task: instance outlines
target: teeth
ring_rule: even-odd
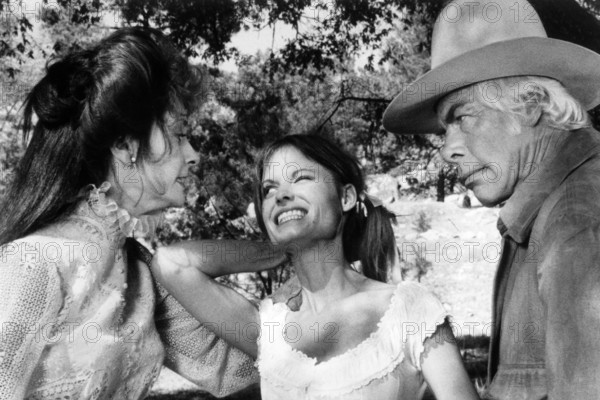
[[[301,210],[294,209],[294,210],[287,211],[279,215],[278,218],[277,223],[280,224],[284,223],[291,220],[298,220],[303,218],[306,214],[306,212]]]

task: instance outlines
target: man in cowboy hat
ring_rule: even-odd
[[[503,239],[503,249],[496,276],[493,299],[494,321],[490,352],[487,398],[512,400],[523,399],[600,399],[600,134],[592,128],[586,111],[600,104],[600,55],[571,43],[548,38],[535,10],[524,0],[460,0],[447,4],[434,26],[431,59],[432,69],[409,86],[392,101],[382,118],[385,128],[397,134],[445,133],[444,159],[458,168],[459,177],[485,206],[503,204],[497,224]]]

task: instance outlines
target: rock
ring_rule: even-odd
[[[398,184],[397,180],[393,177],[387,174],[378,174],[376,175],[368,175],[366,178],[367,190],[368,194],[379,198],[385,203],[390,203],[399,199]]]
[[[480,231],[478,233],[477,231],[475,238],[476,236],[476,239],[480,240],[484,240],[486,237],[486,232]]]
[[[460,234],[461,238],[466,239],[472,239],[476,237],[476,234],[472,231],[467,230],[460,232]]]
[[[432,229],[425,232],[421,233],[420,232],[420,237],[428,241],[432,241],[430,242],[436,241],[441,237],[440,232]]]
[[[444,203],[459,204],[460,204],[462,200],[460,199],[465,195],[463,194],[453,194],[445,196],[444,201]]]
[[[404,235],[405,242],[406,241],[414,241],[418,238],[419,234],[415,232],[411,232]]]

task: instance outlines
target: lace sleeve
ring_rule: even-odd
[[[419,370],[421,370],[421,355],[424,350],[424,342],[435,333],[439,325],[443,324],[449,316],[446,310],[436,296],[419,284],[407,281],[404,292],[408,318],[405,327],[408,355],[412,364]]]
[[[216,396],[224,396],[240,390],[258,381],[258,373],[254,365],[254,359],[222,340],[195,319],[170,295],[163,288],[156,284],[159,293],[155,319],[157,329],[165,346],[166,353],[165,366],[173,370],[198,385],[203,389]]]
[[[254,365],[254,359],[228,344],[213,333],[191,316],[161,285],[154,281],[156,297],[155,324],[165,348],[166,355],[164,365],[196,384],[213,395],[221,397],[240,390],[258,381],[258,373]],[[151,263],[152,257],[151,253],[137,241],[128,239],[129,248],[133,251],[133,256],[147,264]]]
[[[47,341],[51,339],[53,327],[57,326],[57,316],[62,304],[61,284],[56,264],[41,260],[33,242],[11,242],[0,248],[0,320],[0,399],[24,398],[27,387]]]

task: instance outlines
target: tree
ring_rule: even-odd
[[[238,53],[233,49],[228,49],[227,45],[231,40],[232,35],[238,32],[243,26],[244,20],[251,12],[251,8],[245,1],[223,0],[205,0],[201,1],[191,0],[116,0],[115,5],[127,25],[138,25],[146,27],[155,27],[169,34],[171,39],[187,56],[194,57],[199,55],[199,44],[204,47],[203,57],[213,59],[216,64]]]
[[[439,201],[455,185],[456,177],[453,171],[445,169],[439,157],[440,138],[433,135],[394,136],[383,130],[380,121],[385,108],[402,86],[428,70],[431,31],[434,19],[445,2],[440,0],[90,0],[60,0],[56,3],[45,3],[35,16],[9,0],[0,0],[0,9],[6,17],[0,23],[0,67],[8,78],[4,86],[17,82],[24,88],[35,79],[35,74],[19,73],[26,64],[30,70],[41,71],[41,66],[31,68],[33,58],[41,63],[53,53],[58,54],[97,40],[113,28],[123,25],[154,27],[163,31],[188,55],[216,65],[210,72],[212,79],[212,97],[203,111],[190,118],[190,130],[195,132],[195,144],[204,156],[196,190],[190,209],[194,215],[184,216],[164,238],[184,237],[252,237],[258,233],[241,221],[252,198],[253,163],[260,148],[283,134],[313,131],[334,137],[362,160],[367,171],[403,174],[419,171],[422,191],[435,185]],[[550,36],[572,41],[600,52],[597,17],[600,9],[599,0],[560,0],[531,0]],[[280,49],[258,57],[243,57],[230,43],[233,35],[244,29],[257,28],[286,23],[298,33]],[[18,110],[20,103],[3,103],[3,120],[0,131],[0,165],[6,178],[21,149],[15,143],[19,120],[9,114]],[[32,38],[32,19],[39,17],[50,47]],[[240,69],[236,76],[218,71],[219,62],[234,57]],[[108,14],[113,25],[106,24]]]
[[[20,66],[29,58],[33,58],[32,41],[30,35],[32,24],[26,16],[16,14],[16,4],[7,2],[6,0],[0,1],[0,14],[2,17],[0,20],[0,65],[4,74],[13,79],[18,72]]]

